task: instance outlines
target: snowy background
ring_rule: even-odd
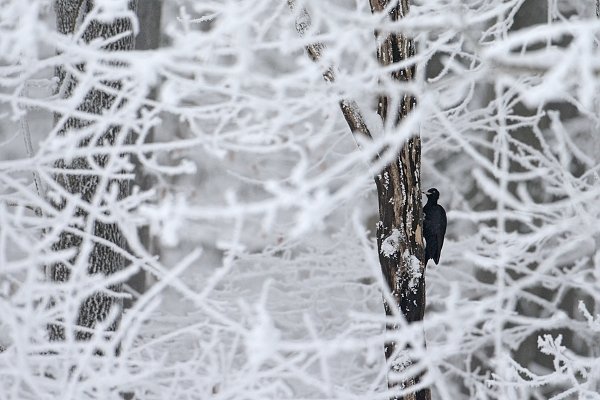
[[[387,339],[408,347],[406,357],[415,361],[405,375],[421,374],[434,399],[600,399],[600,50],[600,23],[593,0],[432,0],[412,2],[409,16],[394,24],[383,15],[372,14],[367,0],[298,0],[292,10],[286,0],[147,0],[156,28],[120,0],[85,1],[72,34],[58,34],[56,3],[48,0],[0,0],[0,399],[390,399],[383,347]],[[372,156],[385,144],[396,148],[416,132],[423,140],[422,188],[437,187],[450,221],[439,265],[426,269],[427,303],[424,323],[407,325],[398,317],[399,331],[385,333],[384,290],[375,237],[378,215]],[[415,39],[417,77],[410,83],[393,82],[377,60],[374,31],[402,31]],[[122,254],[126,267],[114,275],[86,274],[90,248],[101,240],[90,229],[96,220],[117,225],[126,244],[103,244]],[[105,322],[96,325],[88,342],[74,338],[80,302],[97,291],[128,299],[123,313],[118,301]],[[119,37],[88,39],[89,25],[127,20],[136,36],[157,34],[158,49],[107,50]],[[72,173],[93,175],[103,182],[90,204],[57,183],[60,161],[87,159],[92,167]],[[399,128],[384,127],[375,112],[377,94],[414,93],[419,106]],[[357,101],[374,136],[374,141],[356,143],[338,107],[343,98]],[[87,92],[93,88],[114,95],[116,105],[94,114],[81,110]],[[64,283],[48,279],[48,268],[57,264],[71,264],[71,278]],[[61,92],[56,68],[69,71],[78,81],[73,92]],[[81,144],[115,126],[120,130],[116,143]],[[86,119],[90,124],[65,134],[58,116]],[[65,233],[81,237],[80,249],[57,249],[55,244]],[[316,64],[306,55],[305,46],[323,43],[323,58]],[[50,340],[47,326],[62,323],[67,333],[63,341]],[[131,193],[117,197],[114,181],[131,180]],[[312,24],[302,36],[295,27],[306,9]],[[125,282],[123,295],[111,293],[107,286]],[[132,289],[135,274],[144,283],[142,293]],[[335,70],[335,82],[325,82],[323,72]],[[94,162],[102,154],[110,160],[104,166]],[[89,209],[87,219],[77,212],[77,206]],[[115,331],[107,330],[113,321],[120,321]]]

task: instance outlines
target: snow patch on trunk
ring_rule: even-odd
[[[411,289],[415,289],[418,284],[419,280],[422,276],[421,268],[421,264],[419,260],[415,255],[411,255],[408,250],[404,250],[403,257],[404,262],[407,267],[407,270],[410,277],[409,286]]]
[[[383,240],[381,247],[381,253],[387,258],[394,256],[398,251],[400,236],[400,230],[397,229],[393,229],[390,235]]]

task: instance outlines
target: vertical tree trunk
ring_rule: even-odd
[[[93,239],[89,251],[83,251],[83,236],[72,232],[78,229],[85,231],[85,227],[91,225],[93,237],[108,241],[122,249],[126,246],[117,224],[109,224],[90,219],[86,211],[78,207],[75,215],[84,221],[81,225],[71,226],[71,232],[62,232],[58,242],[53,245],[54,251],[76,248],[76,254],[67,264],[61,263],[50,267],[50,277],[53,281],[64,282],[68,281],[72,275],[83,273],[72,269],[78,266],[87,266],[87,271],[82,272],[92,275],[109,275],[124,268],[125,264],[124,258],[110,247]],[[95,166],[90,165],[89,159],[83,157],[75,158],[69,161],[61,160],[54,166],[58,169],[65,169],[65,174],[56,174],[56,181],[69,193],[88,203],[99,202],[99,197],[112,186],[118,185],[118,199],[127,196],[130,190],[129,182],[124,179],[103,179],[100,175],[115,155],[96,155],[92,157]],[[107,291],[98,292],[85,299],[80,306],[75,333],[77,340],[88,340],[96,323],[105,320],[112,308],[121,305],[120,299],[109,293],[120,293],[121,284],[107,287]],[[58,32],[65,34],[74,33],[82,19],[93,8],[93,0],[57,0],[55,4]],[[132,30],[131,20],[126,19],[118,19],[111,23],[92,22],[83,33],[83,40],[89,42],[97,38],[110,38]],[[97,148],[122,144],[128,142],[128,132],[124,132],[119,126],[112,126],[107,129],[103,127],[100,135],[96,136],[89,135],[79,143],[79,147]],[[115,96],[97,88],[89,89],[76,111],[96,115],[113,106]],[[94,122],[81,118],[56,115],[55,118],[62,135],[70,135],[85,127],[94,133]],[[68,98],[78,89],[80,83],[63,68],[57,68],[62,97]],[[111,42],[104,48],[109,51],[124,51],[133,49],[134,39],[132,34]],[[50,328],[50,339],[61,340],[65,338],[64,324],[52,324]],[[121,85],[118,81],[102,81],[103,84],[118,90]],[[98,174],[85,174],[69,173],[69,170],[95,170]],[[62,209],[68,200],[62,197],[56,206]],[[111,325],[111,329],[115,329],[118,324],[118,317]],[[78,70],[83,71],[86,65],[77,65]],[[131,9],[135,9],[135,2],[130,2]]]
[[[137,10],[138,19],[140,27],[139,32],[135,40],[135,50],[147,50],[158,49],[160,42],[160,31],[163,0],[143,0],[138,3]]]
[[[423,320],[425,307],[425,275],[424,252],[422,229],[422,203],[420,174],[421,162],[421,139],[416,135],[407,140],[400,150],[396,159],[385,167],[375,178],[378,196],[380,218],[377,235],[379,257],[383,275],[394,300],[394,305],[384,300],[385,311],[388,316],[398,315],[398,310],[408,323]],[[388,66],[414,56],[415,52],[413,41],[400,33],[392,33],[382,40],[376,31],[378,42],[377,58],[383,66]],[[397,126],[416,105],[416,97],[404,94],[399,102],[395,102],[387,96],[383,95],[378,98],[378,113],[386,126]],[[340,107],[347,123],[354,135],[362,135],[369,139],[373,137],[356,103],[351,100],[345,99],[340,102]],[[406,360],[401,357],[395,357],[397,348],[394,342],[388,342],[385,347],[385,355],[392,371],[403,371],[406,367]],[[393,22],[408,14],[409,8],[408,0],[391,0],[397,2],[390,10],[389,17]],[[311,25],[310,16],[306,10],[297,10],[296,29],[300,35],[304,34]],[[408,81],[414,78],[415,70],[414,65],[407,68],[400,68],[391,74],[391,78],[402,81]],[[324,46],[318,42],[306,47],[308,56],[315,62],[320,60]],[[419,383],[420,376],[416,376],[406,381],[398,382],[388,379],[389,388],[399,387],[406,388]],[[404,399],[429,400],[431,396],[429,388],[425,388],[404,397]],[[369,0],[373,13],[383,12],[388,6],[390,0]],[[331,82],[335,81],[334,70],[330,68],[322,74],[326,81]],[[294,0],[288,0],[289,7],[294,9],[295,4]],[[387,326],[387,330],[397,330],[398,326]],[[397,109],[391,109],[392,105],[398,103]]]
[[[377,234],[380,265],[395,304],[383,301],[387,316],[395,315],[394,308],[399,309],[408,323],[423,320],[425,305],[425,280],[424,249],[422,231],[422,201],[420,176],[421,160],[421,139],[416,135],[406,141],[400,150],[398,158],[386,166],[375,179],[378,193],[380,219]],[[376,31],[378,42],[377,57],[382,65],[386,66],[403,61],[415,54],[414,41],[399,33],[392,33],[382,39]],[[378,102],[378,113],[386,126],[397,126],[416,105],[416,98],[404,93],[397,102],[384,95],[380,96]],[[385,347],[385,354],[392,371],[399,371],[406,368],[406,360],[399,362],[393,357],[398,350],[394,342],[388,342]],[[389,9],[389,17],[393,22],[406,15],[409,10],[408,0],[396,0],[396,4]],[[414,65],[407,68],[401,68],[391,73],[393,79],[401,81],[412,80],[416,71]],[[383,12],[388,6],[389,0],[370,0],[372,13]],[[399,386],[405,388],[416,384],[420,381],[418,376],[404,382],[387,381],[389,388]],[[403,398],[410,399],[430,399],[430,389],[424,389]],[[397,326],[388,326],[387,330],[396,330]],[[398,104],[398,109],[392,109],[393,104]]]
[[[163,0],[144,0],[138,3],[137,13],[140,29],[135,41],[135,50],[147,50],[158,49],[160,42],[160,30]],[[136,170],[135,183],[139,186],[141,190],[149,190],[153,185],[153,180],[151,175],[146,174],[137,156],[134,161]],[[129,279],[127,283],[132,289],[139,293],[145,292],[147,284],[146,279],[146,274],[144,270],[140,270]],[[141,243],[150,251],[152,251],[152,241],[148,226],[142,226],[138,231]],[[152,142],[154,137],[154,132],[150,131],[145,138],[145,142]],[[134,304],[132,300],[126,299],[124,303],[124,308],[129,308]],[[148,96],[152,99],[156,99],[156,93],[154,89]]]

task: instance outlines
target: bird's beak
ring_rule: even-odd
[[[424,191],[423,191],[420,193],[427,195],[428,195],[428,193]]]

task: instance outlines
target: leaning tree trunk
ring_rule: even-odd
[[[67,282],[74,274],[102,275],[107,276],[125,268],[125,259],[116,250],[101,242],[106,241],[119,248],[125,248],[125,243],[116,223],[102,223],[78,206],[73,217],[79,217],[83,223],[69,227],[69,232],[61,232],[59,239],[53,246],[54,251],[75,249],[75,254],[68,262],[56,264],[50,267],[49,275],[54,282]],[[118,200],[123,198],[130,193],[129,181],[125,179],[107,179],[102,176],[103,170],[113,163],[119,155],[100,153],[91,156],[94,166],[90,165],[89,158],[81,157],[58,161],[54,167],[66,173],[58,173],[54,179],[64,188],[65,195],[55,201],[56,208],[63,209],[67,203],[77,197],[81,201],[101,207],[106,205],[100,199],[103,194],[116,185],[118,189]],[[89,149],[89,154],[94,154],[94,148],[120,145],[129,141],[127,133],[118,126],[96,128],[93,119],[56,114],[55,119],[61,135],[82,135],[82,128],[89,132],[79,142],[78,147]],[[112,308],[122,306],[120,297],[109,294],[121,292],[121,284],[115,284],[86,298],[80,306],[74,335],[77,340],[87,340],[98,322],[105,321]],[[80,116],[84,114],[95,116],[114,106],[115,96],[99,87],[82,88],[76,78],[61,66],[56,72],[59,79],[59,93],[66,100],[81,90],[86,90],[85,96],[75,110]],[[93,8],[93,0],[57,0],[55,4],[58,32],[67,35],[75,33],[83,19]],[[82,38],[86,43],[99,38],[107,39],[132,31],[131,20],[122,18],[109,23],[94,20],[87,26]],[[103,49],[109,51],[126,51],[134,48],[133,33],[108,42]],[[51,340],[64,340],[67,321],[58,321],[49,327]],[[86,238],[91,244],[89,250],[83,250],[85,226],[91,226],[91,238]],[[95,85],[104,85],[114,90],[120,90],[120,81],[103,81]],[[120,319],[118,315],[110,324],[110,330],[115,330]],[[87,67],[83,63],[70,67],[82,71]],[[91,171],[95,172],[79,174],[72,170]],[[135,10],[135,2],[131,1],[130,8]]]
[[[422,231],[422,200],[420,176],[421,162],[421,141],[419,135],[411,136],[403,145],[396,159],[385,167],[375,178],[378,194],[380,219],[378,225],[377,237],[380,263],[384,277],[394,300],[394,305],[384,300],[384,305],[387,315],[392,317],[398,308],[408,323],[423,320],[425,305],[425,276],[424,249]],[[412,40],[401,33],[392,33],[383,38],[376,32],[378,40],[377,58],[384,67],[403,61],[415,55],[415,48]],[[381,95],[378,100],[378,113],[386,126],[397,127],[416,105],[416,97],[403,93],[396,102],[389,96]],[[400,371],[406,368],[406,361],[393,341],[385,345],[385,354],[392,371]],[[408,0],[400,0],[388,10],[390,19],[394,22],[408,14],[409,8]],[[391,78],[400,81],[408,81],[414,78],[415,68],[414,64],[409,67],[394,70],[391,74]],[[407,381],[397,382],[389,378],[387,386],[406,388],[419,383],[420,376],[414,376]],[[383,12],[389,5],[389,0],[370,0],[372,13]],[[403,397],[407,399],[430,399],[430,389],[424,389]],[[397,326],[387,326],[387,330],[396,330]]]
[[[394,161],[385,166],[375,178],[378,196],[380,218],[377,235],[379,257],[383,275],[395,303],[391,304],[384,300],[385,313],[393,319],[399,312],[408,323],[423,320],[425,307],[425,271],[422,229],[422,211],[420,171],[421,165],[421,143],[419,135],[414,135],[404,143]],[[402,34],[393,33],[382,39],[376,31],[378,42],[377,58],[384,67],[414,57],[415,51],[413,41]],[[379,96],[378,113],[386,126],[397,127],[416,105],[416,98],[404,93],[398,102],[386,95]],[[372,135],[356,103],[346,98],[339,103],[345,119],[353,134],[371,139]],[[402,372],[408,365],[401,353],[404,349],[397,349],[393,340],[385,345],[385,355],[392,372]],[[409,8],[408,0],[393,0],[397,2],[389,11],[390,20],[395,21],[408,14]],[[296,29],[302,36],[311,26],[310,16],[306,10],[297,10]],[[401,81],[408,81],[414,78],[415,69],[414,65],[407,68],[400,68],[391,73],[391,78]],[[387,383],[389,388],[408,388],[419,383],[420,376],[415,376],[405,381],[395,381],[391,373]],[[324,47],[320,42],[307,46],[307,53],[314,62],[320,61]],[[406,399],[429,400],[431,396],[428,387],[402,397]],[[369,0],[372,12],[379,13],[387,9],[390,0]],[[322,75],[327,82],[336,80],[332,68],[328,68]],[[388,325],[386,329],[392,331],[398,330],[398,326]],[[287,0],[290,7],[294,10],[294,0]]]

